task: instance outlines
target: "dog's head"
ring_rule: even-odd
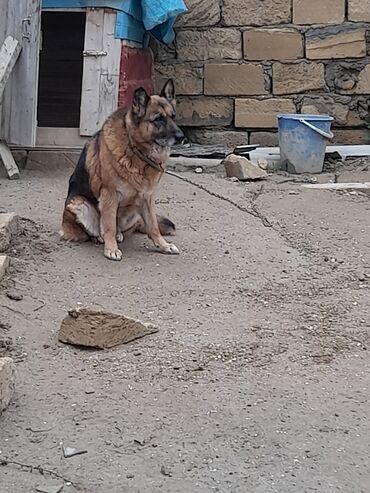
[[[175,110],[176,106],[174,81],[170,78],[165,84],[160,95],[149,96],[146,91],[142,88],[137,89],[134,94],[133,102],[129,114],[133,126],[132,131],[132,136],[138,144],[150,145],[154,145],[162,148],[166,148],[182,142],[184,138],[184,134],[176,124],[174,120],[176,114]]]

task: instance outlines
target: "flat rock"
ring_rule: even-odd
[[[63,490],[64,484],[51,482],[45,482],[40,484],[35,487],[35,490],[40,493],[59,493]]]
[[[17,232],[18,226],[18,216],[13,213],[0,213],[0,252],[6,251],[10,244],[11,236]]]
[[[247,158],[233,154],[231,154],[225,158],[223,162],[225,169],[227,177],[234,177],[241,181],[258,180],[267,178],[268,176],[267,172],[259,167],[250,162]]]
[[[121,344],[125,344],[139,338],[158,332],[157,328],[149,324],[144,324],[140,321],[129,318],[123,315],[119,315],[103,311],[97,311],[86,309],[71,310],[66,318],[62,321],[58,337],[59,341],[65,343],[80,346],[99,348],[110,348]]]
[[[13,395],[15,386],[15,366],[12,358],[6,357],[0,359],[0,415],[4,411],[9,404]]]

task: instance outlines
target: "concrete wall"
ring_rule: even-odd
[[[273,146],[277,142],[276,125],[276,114],[280,112],[325,112],[335,117],[336,143],[370,143],[369,131],[366,126],[369,121],[370,85],[370,0],[185,0],[190,11],[178,21],[175,49],[153,46],[156,64],[155,73],[155,85],[157,89],[166,77],[173,76],[177,83],[179,120],[193,140],[203,143],[227,142],[231,145],[250,142]]]

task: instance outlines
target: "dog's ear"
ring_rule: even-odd
[[[175,87],[173,79],[169,79],[164,85],[160,94],[160,96],[165,98],[172,104],[176,103],[175,102]]]
[[[146,112],[146,109],[150,99],[150,97],[147,93],[144,88],[141,87],[137,89],[136,90],[134,94],[132,106],[132,113],[135,119],[139,120],[143,118]]]

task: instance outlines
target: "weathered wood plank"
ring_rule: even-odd
[[[3,94],[0,129],[0,138],[11,144],[19,145],[27,147],[35,145],[36,133],[38,80],[38,69],[40,34],[41,6],[41,0],[24,0],[20,2],[12,0],[2,0],[0,18],[0,39],[3,40],[8,36],[18,39],[22,45],[22,50],[16,64],[13,69]]]
[[[117,109],[118,103],[119,77],[121,46],[121,41],[114,36],[115,31],[116,15],[115,11],[105,11],[103,9],[88,10],[86,21],[84,56],[80,126],[80,135],[85,136],[93,135],[102,125],[107,117]]]
[[[120,70],[121,46],[121,40],[115,38],[116,16],[116,12],[112,11],[105,11],[104,16],[103,39],[103,50],[108,55],[101,58],[100,96],[99,101],[100,106],[99,111],[100,115],[99,120],[100,127],[108,117],[117,109],[118,105],[119,80]]]
[[[99,114],[100,110],[99,105],[100,85],[101,63],[101,56],[93,56],[84,56],[83,77],[82,84],[81,105],[80,128],[80,134],[83,136],[89,136],[94,134],[99,128]],[[96,52],[98,53],[103,51],[103,33],[104,13],[104,9],[88,9],[86,17],[85,39],[84,52]]]
[[[19,179],[20,175],[19,170],[12,155],[10,150],[7,145],[4,141],[0,141],[0,156],[8,175],[9,179],[13,180],[18,179]]]
[[[5,85],[8,80],[14,66],[17,60],[21,50],[21,46],[18,41],[11,36],[8,36],[5,40],[3,44],[0,49],[0,100],[1,100],[3,92]]]

